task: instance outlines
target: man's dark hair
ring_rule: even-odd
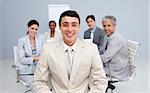
[[[59,27],[61,24],[62,17],[69,16],[70,17],[74,17],[78,18],[79,22],[80,25],[80,18],[77,12],[72,10],[66,10],[68,11],[64,11],[60,16],[59,21]]]
[[[95,22],[95,18],[94,15],[88,15],[86,18],[86,23],[89,18],[90,18],[94,20]]]

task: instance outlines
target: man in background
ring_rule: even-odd
[[[103,54],[104,50],[105,52],[106,43],[107,39],[106,38],[105,32],[100,28],[96,26],[96,21],[94,15],[88,15],[86,18],[86,22],[89,28],[90,29],[87,29],[84,33],[84,39],[91,39],[93,43],[95,43],[97,45],[99,52],[99,54]]]
[[[119,80],[128,80],[130,75],[128,74],[130,74],[129,61],[128,62],[129,58],[127,42],[119,32],[120,31],[116,31],[116,18],[114,16],[108,15],[109,16],[105,16],[102,20],[102,23],[104,30],[107,35],[108,38],[106,50],[102,55],[101,53],[101,58],[104,65],[104,69],[106,74],[108,75],[106,76],[109,76],[113,78],[115,78]]]

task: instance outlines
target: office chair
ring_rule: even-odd
[[[18,47],[17,46],[13,46],[13,50],[14,60],[14,65],[11,67],[15,68],[16,72],[16,82],[19,83],[20,83],[24,86],[28,88],[30,88],[30,87],[27,83],[20,79],[20,76],[23,74],[19,74],[19,67],[18,62],[19,64],[18,55]],[[26,93],[30,91],[32,90],[30,89],[29,89],[24,92]]]
[[[129,60],[130,71],[129,80],[132,80],[135,76],[136,72],[135,69],[136,67],[134,63],[135,58],[137,54],[137,51],[139,47],[140,43],[135,41],[129,40],[127,42],[128,46]],[[106,93],[107,93],[108,89],[112,90],[111,91],[111,93],[113,93],[114,88],[115,90],[115,86],[112,84],[120,81],[119,80],[114,78],[108,77],[108,86],[106,90]]]

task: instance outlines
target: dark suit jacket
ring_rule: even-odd
[[[102,54],[103,54],[103,53],[105,50],[107,40],[106,37],[105,33],[101,28],[97,27],[96,28],[94,33],[93,42],[94,43],[98,46],[99,53]],[[84,34],[84,39],[91,39],[91,33],[90,29],[89,29],[85,31]]]

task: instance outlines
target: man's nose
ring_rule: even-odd
[[[108,27],[105,27],[106,30],[108,30]]]
[[[72,31],[72,26],[68,26],[68,31]]]

